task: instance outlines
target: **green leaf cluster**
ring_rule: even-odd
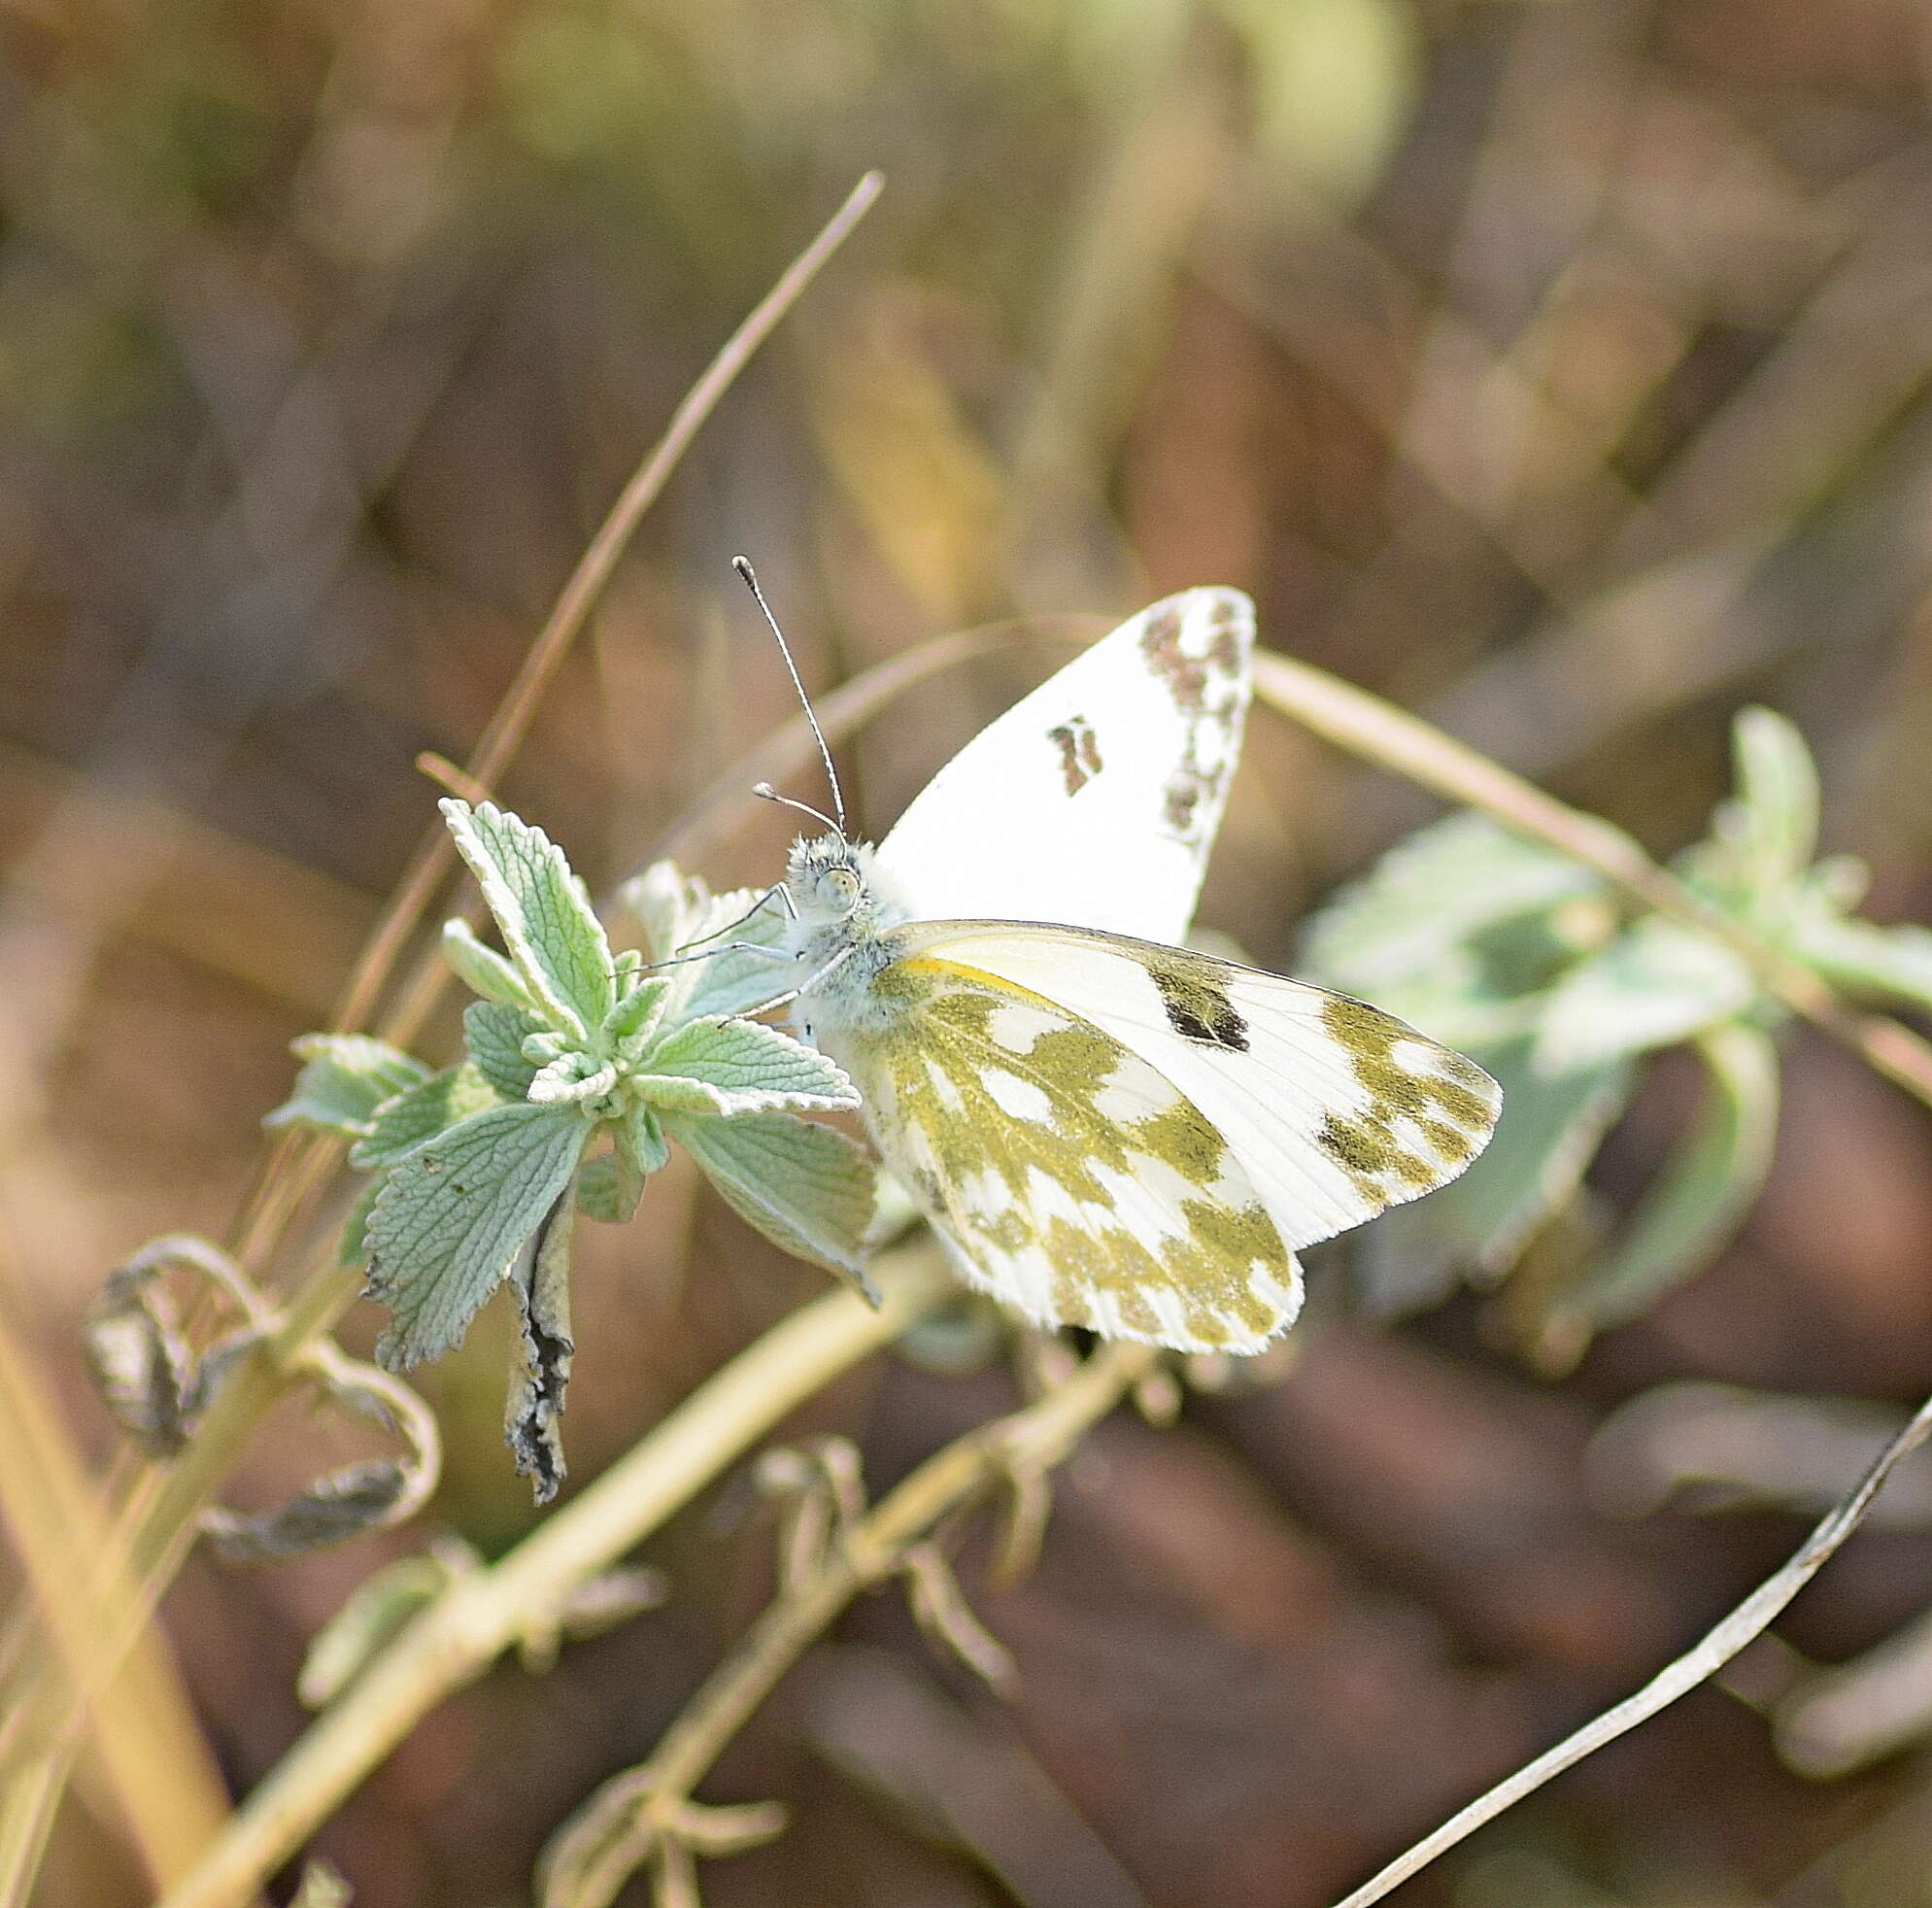
[[[749,893],[716,896],[665,864],[628,887],[657,969],[635,950],[616,954],[580,880],[543,832],[492,804],[441,803],[458,849],[477,880],[504,946],[498,953],[458,919],[444,929],[445,959],[478,998],[464,1010],[464,1057],[440,1071],[367,1036],[308,1035],[294,1044],[303,1065],[293,1095],[269,1120],[327,1131],[351,1140],[351,1164],[375,1175],[345,1236],[345,1257],[367,1265],[368,1291],[391,1312],[377,1356],[393,1370],[450,1351],[498,1286],[513,1290],[522,1323],[505,1434],[516,1459],[546,1499],[564,1474],[558,1429],[573,1348],[568,1318],[568,1258],[575,1215],[620,1223],[635,1213],[646,1181],[679,1142],[745,1219],[786,1249],[864,1284],[860,1253],[873,1206],[873,1170],[862,1148],[840,1132],[799,1115],[855,1108],[859,1096],[833,1062],[776,1029],[740,1016],[765,1003],[786,977],[772,955],[783,919]]]
[[[1520,1341],[1547,1367],[1574,1360],[1595,1331],[1636,1315],[1716,1255],[1749,1209],[1768,1172],[1779,1107],[1779,1027],[1786,1016],[1735,949],[1712,935],[1658,914],[1633,914],[1595,872],[1480,814],[1464,811],[1411,835],[1307,924],[1303,965],[1311,979],[1371,999],[1477,1058],[1505,1086],[1504,1112],[1491,1147],[1460,1180],[1365,1229],[1355,1251],[1369,1304],[1390,1313],[1440,1299],[1459,1274],[1510,1284],[1506,1311]],[[1768,709],[1746,708],[1734,725],[1735,794],[1715,811],[1709,835],[1676,859],[1677,873],[1706,903],[1847,994],[1932,1007],[1932,934],[1919,927],[1881,927],[1856,916],[1866,871],[1847,858],[1816,859],[1819,807],[1816,768],[1796,728]],[[1628,1105],[1648,1056],[1686,1047],[1702,1067],[1702,1095],[1691,1124],[1635,1211],[1613,1232],[1604,1225],[1582,1180],[1606,1135]]]

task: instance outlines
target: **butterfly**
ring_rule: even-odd
[[[1204,586],[1159,600],[1093,646],[986,728],[938,772],[876,847],[851,837],[828,751],[834,815],[807,808],[827,829],[795,841],[777,896],[789,917],[782,943],[801,977],[791,1005],[794,1029],[851,1075],[878,1154],[915,1199],[966,1280],[1047,1328],[1065,1325],[1190,1351],[1257,1352],[1293,1321],[1303,1295],[1296,1251],[1455,1178],[1483,1148],[1500,1110],[1500,1089],[1474,1063],[1363,1002],[1182,947],[1237,759],[1249,698],[1254,606],[1238,590]]]

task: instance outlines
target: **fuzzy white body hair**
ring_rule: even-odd
[[[873,990],[877,976],[896,957],[892,931],[910,918],[910,909],[879,879],[871,846],[831,835],[796,840],[789,856],[784,885],[794,913],[786,941],[801,979],[790,1019],[801,1039],[836,1056],[843,1035],[867,1030],[892,1009]]]

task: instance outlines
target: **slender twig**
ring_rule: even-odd
[[[1822,1518],[1798,1551],[1689,1650],[1643,1687],[1491,1789],[1339,1902],[1335,1908],[1367,1908],[1463,1839],[1564,1770],[1643,1722],[1713,1675],[1764,1631],[1863,1520],[1879,1488],[1896,1465],[1932,1434],[1932,1399],[1928,1399],[1910,1422],[1882,1450],[1854,1489]]]
[[[661,1857],[667,1844],[688,1843],[683,1824],[693,1805],[692,1791],[799,1655],[862,1590],[885,1582],[930,1551],[930,1534],[952,1514],[989,1494],[1011,1473],[1039,1475],[1064,1459],[1081,1436],[1130,1393],[1159,1355],[1144,1346],[1117,1342],[1102,1347],[1068,1379],[1029,1407],[968,1433],[929,1459],[856,1524],[831,1541],[822,1565],[787,1586],[708,1678],[646,1762],[608,1781],[560,1831],[546,1854],[541,1897],[546,1908],[604,1908],[637,1866]]]
[[[837,1375],[889,1343],[952,1289],[952,1278],[932,1247],[905,1247],[877,1269],[885,1304],[875,1312],[846,1290],[835,1291],[792,1314],[698,1387],[620,1460],[492,1566],[458,1577],[411,1622],[288,1753],[242,1806],[163,1908],[224,1908],[245,1901],[435,1705],[478,1678],[529,1629],[550,1622],[574,1588],[613,1565],[782,1418]]]
[[[475,783],[493,787],[518,746],[551,679],[604,591],[635,530],[711,412],[757,351],[878,197],[884,178],[876,170],[864,175],[837,212],[738,327],[679,405],[661,440],[630,478],[579,561],[507,693],[462,767]],[[427,834],[401,879],[346,989],[335,1025],[346,1032],[363,1024],[403,944],[420,922],[438,882],[455,864],[449,832],[439,827]],[[406,1041],[422,1009],[404,1009],[392,1037]]]
[[[1928,1106],[1932,1106],[1932,1046],[1894,1018],[1848,1008],[1819,976],[1709,903],[1649,857],[1630,835],[1600,818],[1578,811],[1405,710],[1324,671],[1272,652],[1260,652],[1255,659],[1255,689],[1264,701],[1321,736],[1455,802],[1477,808],[1520,835],[1540,840],[1597,871],[1635,902],[1712,937],[1738,953],[1767,991],[1858,1054],[1878,1072]]]
[[[633,532],[719,399],[877,196],[883,180],[870,172],[733,334],[677,408],[664,434],[628,481],[576,567],[467,763],[465,772],[485,785],[493,784],[524,736],[543,692],[597,601]],[[123,1545],[141,1593],[120,1606],[115,1636],[101,1639],[96,1663],[126,1654],[191,1543],[199,1515],[265,1412],[283,1395],[302,1352],[356,1296],[359,1276],[331,1266],[307,1280],[284,1313],[282,1327],[230,1380],[182,1459],[161,1472],[148,1468],[126,1486],[114,1542]],[[44,1839],[44,1822],[60,1793],[81,1739],[84,1710],[43,1658],[9,1695],[18,1747],[8,1755],[9,1792],[0,1801],[0,1841],[17,1859],[0,1872],[0,1908],[24,1900]],[[247,1201],[235,1253],[247,1265],[264,1260],[332,1170],[338,1148],[305,1136],[285,1135],[271,1147]],[[363,1023],[450,863],[449,835],[439,827],[422,845],[373,932],[345,992],[335,1024],[349,1029]],[[392,1038],[406,1038],[434,999],[424,969],[385,1026]]]

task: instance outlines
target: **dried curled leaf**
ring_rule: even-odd
[[[505,1438],[519,1473],[531,1478],[539,1505],[553,1498],[566,1473],[559,1427],[574,1351],[569,1315],[569,1265],[577,1200],[566,1186],[512,1271],[508,1281],[518,1303],[520,1329],[513,1352],[511,1381],[506,1402]]]
[[[201,1526],[223,1555],[236,1562],[264,1562],[294,1556],[407,1520],[426,1501],[440,1473],[441,1444],[433,1416],[409,1388],[377,1368],[349,1358],[328,1341],[310,1348],[308,1370],[329,1404],[399,1437],[405,1447],[399,1455],[350,1463],[314,1482],[278,1511],[245,1515],[220,1506],[204,1514]]]
[[[234,1363],[258,1338],[272,1314],[239,1266],[209,1243],[190,1235],[170,1235],[150,1244],[108,1278],[83,1327],[84,1351],[98,1392],[117,1421],[153,1456],[164,1459],[179,1454],[197,1417]],[[197,1357],[185,1333],[181,1313],[164,1281],[169,1271],[188,1269],[217,1290],[226,1309],[246,1321]]]

